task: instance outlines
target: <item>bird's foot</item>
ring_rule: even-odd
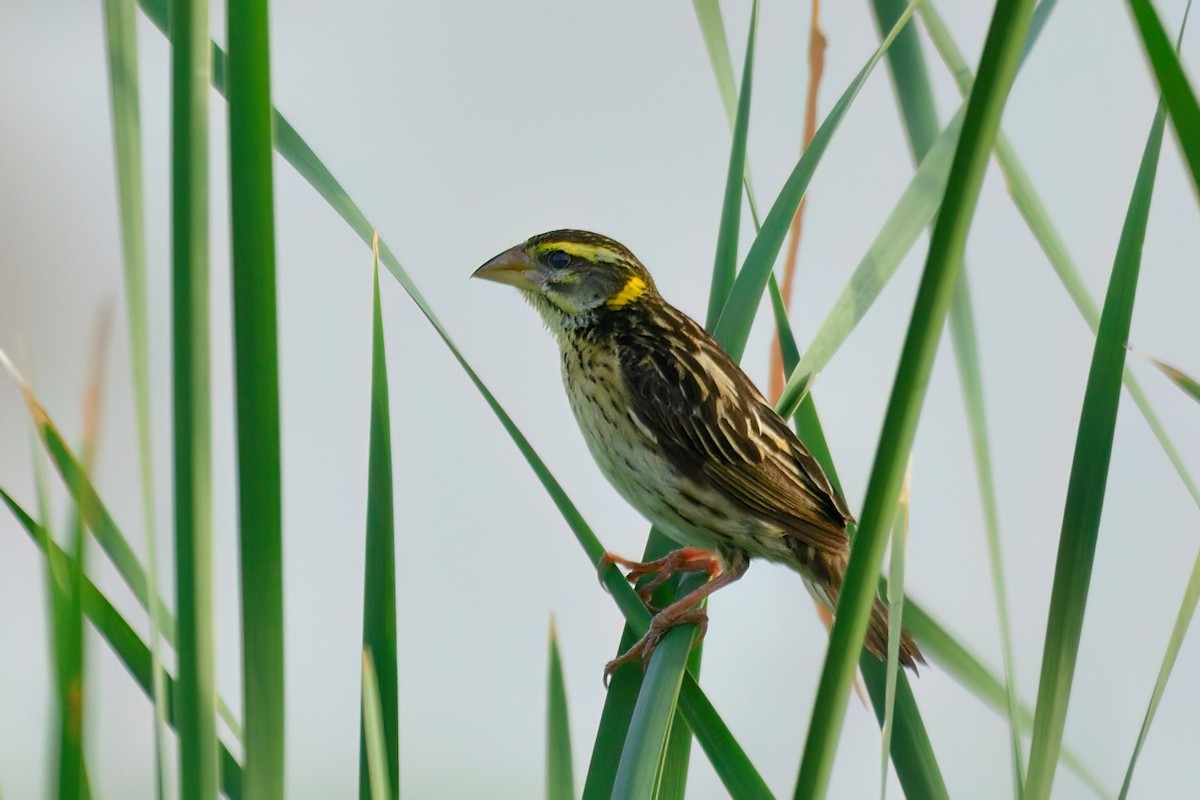
[[[679,611],[673,611],[668,607],[654,616],[645,635],[626,652],[606,664],[603,677],[605,688],[609,685],[613,673],[621,666],[631,663],[642,662],[643,670],[647,667],[652,654],[666,633],[678,625],[694,624],[699,626],[699,632],[691,646],[697,646],[703,639],[707,631],[708,619],[706,610],[702,605]]]
[[[602,577],[604,569],[611,564],[616,564],[629,570],[625,577],[629,582],[634,583],[646,576],[654,576],[637,590],[639,597],[650,608],[650,598],[654,591],[676,574],[686,572],[706,572],[711,580],[721,572],[720,560],[712,553],[697,547],[686,546],[673,551],[661,558],[646,562],[631,561],[606,551],[600,559],[597,566]]]

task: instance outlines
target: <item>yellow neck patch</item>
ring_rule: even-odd
[[[642,295],[646,288],[646,282],[640,277],[634,274],[618,292],[607,301],[608,308],[613,309],[619,309],[634,301]]]

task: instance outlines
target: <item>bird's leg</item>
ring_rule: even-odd
[[[604,670],[604,680],[606,687],[614,671],[622,665],[641,660],[645,666],[662,638],[670,629],[683,624],[698,624],[699,635],[693,644],[698,644],[706,635],[708,619],[706,609],[699,604],[715,591],[740,579],[749,567],[749,558],[739,551],[734,558],[727,559],[728,569],[721,571],[707,582],[664,608],[653,617],[645,635],[626,652],[608,663]]]
[[[652,593],[674,575],[683,572],[707,572],[711,581],[721,572],[720,561],[712,552],[696,547],[686,546],[675,550],[660,558],[646,562],[638,562],[629,560],[606,551],[598,562],[598,570],[602,571],[610,564],[616,564],[629,570],[625,577],[632,583],[647,575],[655,576],[643,586],[638,588],[638,596],[649,606]]]

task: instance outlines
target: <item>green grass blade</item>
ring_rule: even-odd
[[[209,18],[207,0],[171,0],[172,88],[172,128],[173,374],[176,558],[179,681],[177,702],[180,757],[180,797],[184,800],[211,800],[218,791],[213,580],[214,576],[213,550],[208,263],[208,101],[210,66]]]
[[[957,363],[963,400],[967,415],[983,512],[991,580],[999,623],[1013,765],[1015,795],[1018,799],[1022,796],[1025,777],[1023,750],[1019,729],[1017,710],[1017,689],[1011,627],[1000,537],[998,508],[984,405],[984,396],[976,330],[970,294],[968,276],[964,271],[956,285],[950,312],[951,339]]]
[[[613,792],[614,797],[654,797],[684,672],[684,667],[696,630],[695,626],[685,625],[673,629],[665,636],[649,661],[632,717],[617,771]],[[678,593],[683,594],[699,587],[706,580],[704,575],[690,575],[680,582]]]
[[[380,691],[370,649],[364,649],[362,655],[362,720],[364,735],[363,747],[366,754],[368,770],[368,800],[387,800],[396,796],[398,789],[389,779],[389,760],[386,753],[386,747]]]
[[[961,110],[941,134],[921,162],[917,171],[815,335],[796,368],[790,374],[775,408],[783,415],[791,415],[815,378],[861,320],[892,276],[925,227],[929,225],[941,204],[960,132],[963,116]]]
[[[1168,110],[1196,189],[1200,194],[1200,104],[1184,72],[1177,53],[1171,42],[1161,21],[1150,0],[1129,0],[1129,4],[1162,93],[1163,100]]]
[[[106,553],[139,604],[145,609],[155,608],[160,618],[162,636],[172,648],[178,645],[175,617],[166,607],[161,597],[155,597],[149,593],[149,580],[142,565],[76,458],[37,398],[22,384],[35,430],[75,504],[75,509]],[[223,699],[218,696],[218,713],[240,744],[243,736],[240,724]]]
[[[1074,452],[1051,597],[1025,796],[1037,800],[1049,797],[1062,738],[1097,541],[1110,460],[1127,342],[1148,215],[1166,116],[1160,105],[1147,142],[1119,242],[1092,359]]]
[[[573,800],[575,796],[568,708],[564,675],[555,626],[552,618],[550,627],[547,687],[547,763],[546,794],[547,800]]]
[[[640,672],[631,670],[619,670],[614,675],[607,690],[599,724],[594,739],[582,795],[583,800],[607,800],[611,798],[617,767],[641,687],[642,679]],[[626,622],[619,644],[618,652],[623,653],[635,644],[638,638],[632,626]]]
[[[948,793],[907,677],[901,671],[896,677],[890,757],[906,797],[948,800]],[[793,418],[798,432],[837,490],[841,492],[841,486],[813,399],[810,394],[805,395]],[[859,668],[881,728],[885,722],[887,703],[887,668],[874,655],[864,651],[860,657]],[[783,304],[782,296],[772,276],[770,287],[785,374],[790,374],[795,368],[800,356]],[[907,617],[898,614],[895,618],[907,623]]]
[[[718,0],[693,0],[693,6],[703,36],[718,88],[726,113],[732,127],[737,116],[738,101],[725,28]]]
[[[1010,142],[1001,131],[997,138],[995,152],[1014,203],[1076,306],[1094,333],[1099,325],[1100,312],[1028,175]],[[1127,369],[1124,376],[1125,386],[1195,502],[1200,506],[1200,486],[1195,482],[1132,372]],[[922,8],[922,14],[931,38],[943,60],[955,76],[961,95],[969,94],[973,77],[950,34],[933,7],[927,3]],[[1053,6],[1051,0],[1042,0],[1035,12],[1035,22],[1028,37],[1032,40],[1038,20],[1044,20]]]
[[[127,324],[128,328],[146,546],[148,589],[152,596],[157,596],[157,535],[155,529],[155,513],[150,410],[148,326],[147,317],[144,214],[136,25],[136,3],[132,0],[105,0],[104,9],[117,184],[123,258]],[[155,797],[165,797],[166,763],[164,686],[156,679],[153,693],[154,705]],[[156,606],[151,606],[150,631],[150,648],[155,667],[152,675],[161,676],[159,645],[161,622]]]
[[[903,105],[906,128],[910,133],[910,146],[919,165],[916,173],[811,342],[799,367],[790,375],[777,406],[781,413],[790,414],[818,374],[867,312],[922,231],[932,220],[941,202],[966,106],[965,102],[935,139],[936,115]],[[904,37],[902,31],[893,47],[901,47],[903,73],[892,72],[894,84],[898,73],[904,77],[903,88],[896,89],[902,101],[915,102],[932,90],[919,88],[917,77],[925,72],[923,62],[915,63],[911,60],[920,54],[915,39]],[[898,0],[880,0],[876,8],[881,30],[886,29],[907,8]],[[1044,20],[1054,4],[1042,1],[1035,13],[1034,21]],[[1035,42],[1034,28],[1030,28],[1021,63]],[[929,4],[921,3],[922,15],[926,14]]]
[[[966,266],[955,287],[949,314],[951,335],[970,432],[983,511],[992,583],[1000,626],[1001,647],[1008,700],[1007,704],[1016,797],[1020,798],[1024,783],[1023,749],[1017,719],[1017,693],[1006,587],[1000,543],[999,520],[984,406],[980,360]],[[917,37],[913,35],[893,46],[888,55],[889,66],[914,160],[919,163],[934,145],[937,135],[937,113],[923,55]],[[881,33],[902,8],[900,0],[874,0],[873,8]],[[1041,3],[1035,10],[1022,55],[1022,62],[1031,49],[1043,22],[1052,8],[1052,3]],[[937,15],[928,1],[920,9],[926,19]]]
[[[909,455],[941,331],[962,260],[967,234],[1004,104],[1010,90],[1032,11],[1032,0],[998,0],[990,27],[976,85],[968,104],[940,215],[934,228],[929,255],[916,300],[867,493],[860,528],[854,542],[818,692],[795,793],[798,798],[823,797],[826,790],[850,688],[876,590],[888,526],[894,514],[905,464]]]
[[[990,670],[914,600],[906,595],[905,602],[904,624],[919,643],[925,655],[931,662],[998,713],[1008,714],[1008,694],[1005,683]],[[1079,777],[1097,797],[1105,798],[1113,796],[1072,751],[1064,747],[1060,755],[1061,762]],[[1025,733],[1032,731],[1033,715],[1029,708],[1018,702],[1016,712],[1020,730]]]
[[[738,100],[732,68],[728,43],[723,20],[717,0],[693,0],[693,6],[703,37],[731,131],[736,127]],[[759,215],[753,191],[749,165],[746,164],[743,175],[747,202],[755,227],[759,227]],[[715,324],[715,319],[710,323]]]
[[[82,584],[82,609],[98,633],[105,639],[145,694],[152,698],[153,684],[152,657],[149,649],[132,627],[90,580],[85,575]],[[0,488],[0,499],[9,509],[34,542],[45,554],[52,569],[64,574],[72,567],[67,553],[47,536],[45,531],[4,489]],[[221,791],[232,800],[241,800],[241,767],[227,746],[221,742],[220,749]],[[159,677],[165,688],[167,723],[173,727],[177,727],[176,712],[178,701],[177,684],[165,673]]]
[[[912,465],[911,458],[898,503],[896,518],[893,524],[889,565],[889,577],[886,594],[888,609],[888,642],[886,662],[884,720],[882,725],[881,770],[881,800],[886,797],[888,766],[891,748],[896,698],[903,613],[904,588],[904,564],[910,515],[909,510],[909,489]]]
[[[245,792],[250,800],[282,800],[284,795],[285,713],[281,471],[275,269],[275,253],[268,17],[266,0],[241,0],[228,4],[228,78],[233,299],[241,573],[244,720],[246,733]]]
[[[1200,553],[1198,553],[1184,595],[1151,696],[1124,778],[1119,797],[1123,800],[1128,796],[1137,762],[1176,661],[1185,636],[1200,600]]]
[[[389,394],[378,272],[378,249],[374,248],[372,323],[372,366],[368,480],[362,646],[371,654],[372,673],[376,680],[381,712],[382,751],[387,782],[393,800],[399,796],[398,674],[395,551],[395,520]],[[378,781],[372,778],[368,757],[367,720],[363,716],[360,735],[360,799],[365,800],[376,796]],[[364,716],[367,701],[364,696]]]
[[[845,114],[873,69],[899,32],[908,21],[918,0],[913,0],[889,35],[873,54],[841,96],[816,133],[789,176],[763,222],[762,227],[751,246],[713,332],[716,338],[735,360],[739,360],[744,351],[749,332],[769,276],[787,235],[792,220],[818,164]]]
[[[746,148],[753,79],[753,68],[759,3],[755,0],[752,5],[740,92],[738,96],[736,113],[714,265],[706,321],[706,326],[710,331],[714,329],[736,277],[738,246],[744,178],[746,167]]]

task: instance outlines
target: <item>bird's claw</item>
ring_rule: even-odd
[[[651,656],[667,632],[680,625],[691,624],[697,625],[699,630],[692,642],[693,647],[701,643],[707,632],[708,619],[706,611],[702,606],[685,610],[675,615],[668,615],[661,612],[653,617],[646,634],[624,653],[606,664],[603,673],[604,687],[609,687],[612,676],[618,668],[626,664],[641,661],[644,671],[648,666]]]

